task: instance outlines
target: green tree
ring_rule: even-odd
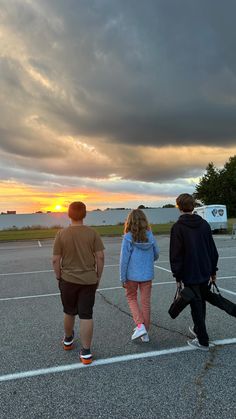
[[[163,208],[175,208],[175,205],[171,204],[166,204],[161,207]]]
[[[220,171],[214,166],[213,162],[210,162],[206,168],[206,173],[200,180],[200,181],[198,185],[196,185],[196,190],[194,194],[195,199],[199,199],[202,203],[206,205],[215,204],[221,204],[221,194],[219,186],[220,176]]]
[[[236,155],[229,158],[229,161],[225,163],[224,168],[220,170],[216,168],[212,162],[207,165],[206,172],[200,181],[196,188],[194,195],[195,198],[200,200],[203,204],[207,205],[214,204],[222,204],[226,205],[227,209],[228,216],[232,217],[236,217]]]
[[[236,155],[234,156],[229,158],[229,161],[225,163],[224,167],[221,172],[221,183],[220,187],[222,192],[222,197],[227,207],[227,211],[229,216],[234,217],[236,217]]]

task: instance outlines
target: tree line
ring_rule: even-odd
[[[206,172],[200,180],[196,187],[194,194],[195,199],[200,200],[204,205],[217,204],[224,204],[227,208],[227,212],[229,217],[236,217],[236,155],[229,158],[222,169],[216,168],[213,162],[210,162],[206,168]]]

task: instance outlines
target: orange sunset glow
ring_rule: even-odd
[[[1,211],[5,212],[9,210],[16,210],[17,213],[34,213],[38,211],[47,212],[66,212],[70,202],[77,201],[82,201],[86,202],[88,210],[103,209],[110,207],[129,207],[131,201],[134,207],[146,202],[151,199],[156,202],[158,202],[158,197],[154,195],[153,196],[142,194],[107,193],[102,191],[90,190],[84,191],[82,195],[76,190],[72,190],[57,192],[54,193],[50,192],[40,191],[32,187],[11,182],[0,182],[1,200]],[[171,199],[168,195],[165,199]],[[14,202],[14,204],[10,204],[10,202]]]

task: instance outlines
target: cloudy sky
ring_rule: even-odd
[[[122,206],[133,207],[139,204],[158,206],[174,201],[179,192],[193,192],[209,161],[213,161],[217,167],[222,167],[229,157],[236,154],[236,28],[235,24],[236,6],[235,0],[100,0],[0,0],[0,212],[12,209],[22,212],[65,208],[71,200],[84,200],[90,209]]]

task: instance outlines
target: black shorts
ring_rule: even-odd
[[[59,282],[59,287],[61,294],[61,298],[64,313],[71,315],[77,315],[78,313],[80,319],[92,319],[93,313],[93,308],[95,300],[95,295],[97,287],[97,284],[87,285],[76,284],[60,279]]]

